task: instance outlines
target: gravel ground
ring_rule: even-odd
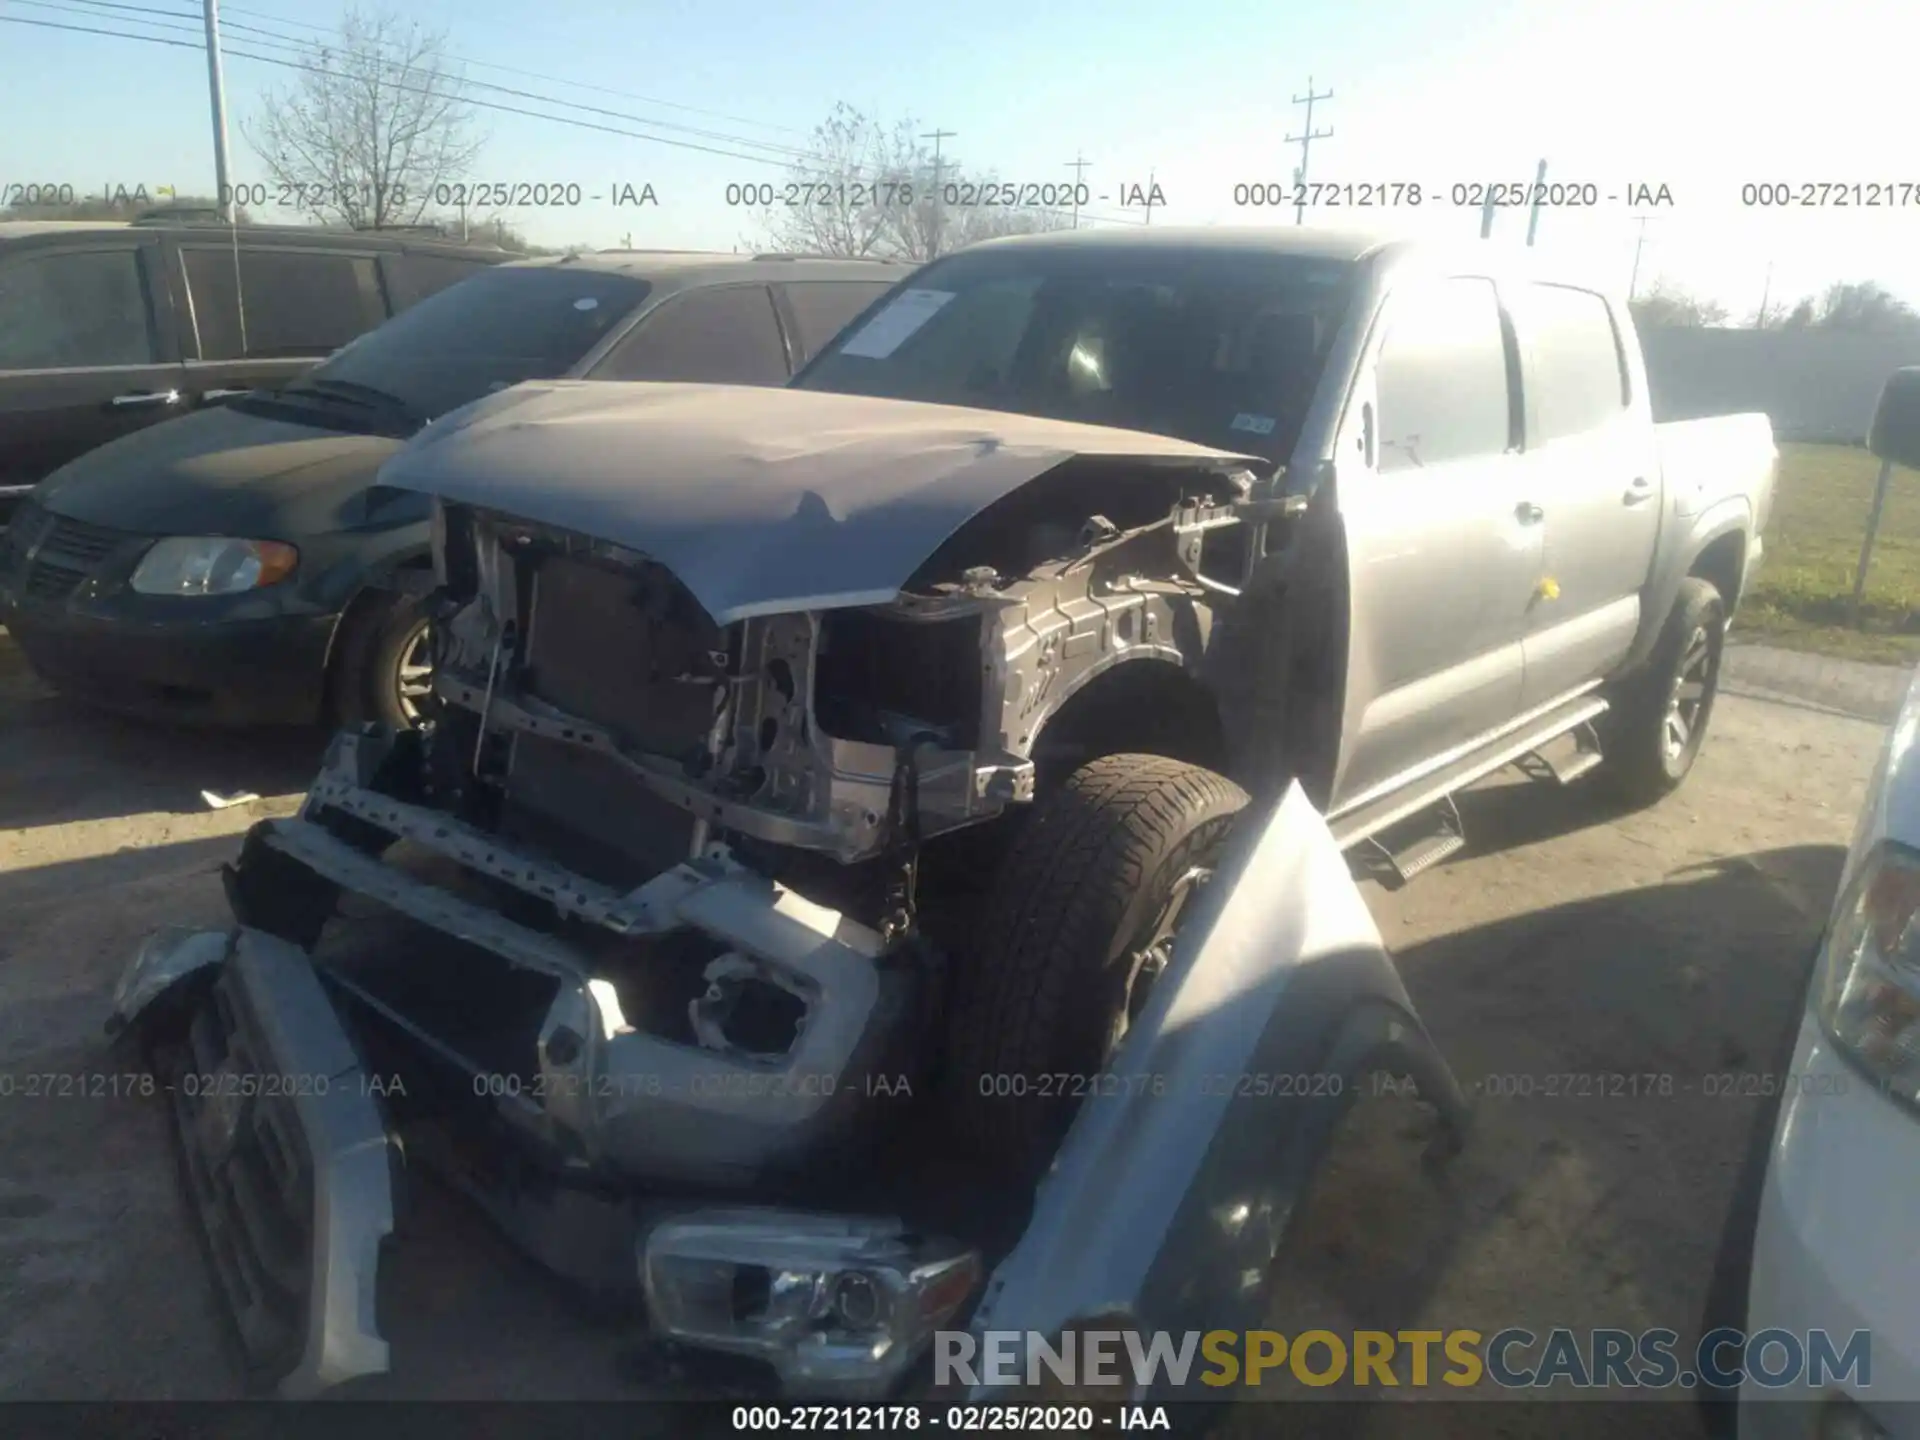
[[[1620,819],[1603,813],[1587,790],[1500,783],[1462,798],[1470,848],[1399,893],[1365,886],[1374,913],[1440,1046],[1477,1097],[1477,1130],[1467,1151],[1437,1180],[1421,1176],[1404,1106],[1388,1099],[1362,1105],[1294,1235],[1274,1324],[1279,1328],[1694,1327],[1753,1103],[1705,1095],[1705,1076],[1762,1068],[1793,1012],[1882,729],[1813,707],[1832,694],[1820,675],[1783,661],[1750,686],[1751,655],[1731,675],[1707,750],[1690,784],[1660,807]],[[84,714],[53,698],[17,668],[0,645],[0,1076],[13,1076],[16,1094],[0,1101],[0,1398],[220,1398],[235,1391],[211,1297],[174,1185],[164,1119],[155,1105],[105,1093],[51,1099],[20,1096],[21,1077],[51,1072],[109,1077],[124,1069],[99,1035],[111,982],[140,937],[155,925],[223,919],[217,869],[254,818],[291,811],[319,753],[318,736],[185,736]],[[533,1276],[458,1206],[432,1199],[394,1262],[396,1310],[390,1321],[399,1392],[435,1398],[616,1398],[636,1395],[622,1364],[626,1338],[597,1326]],[[1496,1076],[1670,1074],[1671,1096],[1498,1099]],[[1691,1406],[1658,1405],[1633,1426],[1645,1436],[1696,1434]],[[1342,1420],[1352,1434],[1397,1433],[1420,1406]],[[1858,707],[1871,715],[1899,683],[1869,675]],[[1581,1432],[1563,1415],[1505,1430],[1558,1437]],[[232,809],[209,810],[202,788],[265,796]],[[1447,1408],[1461,1434],[1485,1432],[1481,1407]],[[1750,698],[1761,687],[1796,704]]]

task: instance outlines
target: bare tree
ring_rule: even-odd
[[[993,175],[973,172],[942,156],[938,162],[917,121],[906,117],[887,125],[842,101],[812,133],[809,158],[794,165],[782,181],[742,187],[772,201],[759,207],[764,241],[775,250],[923,262],[966,245],[997,236],[1065,227],[1068,217],[1052,209],[960,204],[992,185]]]
[[[242,128],[273,180],[272,190],[288,193],[296,208],[320,223],[356,226],[419,223],[434,204],[435,188],[466,177],[484,142],[473,130],[473,114],[445,54],[445,37],[388,13],[353,9],[344,14],[337,39],[314,44],[303,58],[304,70],[288,94],[270,96]]]
[[[1659,278],[1631,302],[1630,307],[1637,326],[1648,328],[1673,327],[1707,327],[1721,325],[1728,317],[1728,309],[1718,302],[1691,295],[1672,280]]]

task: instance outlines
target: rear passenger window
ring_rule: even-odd
[[[182,254],[191,295],[202,360],[322,357],[385,321],[386,311],[375,257],[296,249],[240,248],[237,259],[231,248],[183,247]]]
[[[1395,299],[1376,371],[1380,472],[1391,473],[1504,453],[1511,441],[1508,358],[1499,305],[1490,280],[1458,277]]]
[[[803,360],[817,353],[866,307],[892,288],[891,282],[829,281],[790,282],[783,287],[794,317],[797,341]]]
[[[1565,286],[1535,283],[1527,286],[1516,324],[1526,357],[1526,381],[1536,440],[1547,441],[1592,430],[1624,411],[1628,402],[1628,384],[1618,335],[1605,299],[1597,293]]]
[[[591,374],[593,379],[673,381],[780,385],[789,378],[785,348],[769,290],[763,285],[702,288],[667,300],[604,358]]]

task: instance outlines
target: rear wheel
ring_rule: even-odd
[[[999,867],[976,932],[980,938],[956,975],[948,1048],[956,1126],[966,1142],[1022,1180],[1036,1179],[1049,1162],[1081,1097],[1099,1092],[1102,1074],[1167,961],[1181,923],[1206,882],[1246,795],[1233,781],[1201,767],[1150,754],[1119,754],[1097,759],[1076,770],[1056,792],[1041,800]]]
[[[337,658],[332,679],[334,720],[343,726],[375,721],[403,730],[419,725],[432,703],[428,618],[420,597],[399,593],[382,593],[377,598],[360,601],[344,620],[335,648]]]
[[[1621,797],[1635,804],[1651,804],[1678,788],[1691,770],[1703,744],[1717,694],[1726,628],[1725,606],[1717,589],[1705,579],[1690,577],[1685,580],[1646,666],[1615,698],[1613,710],[1606,719],[1606,774]]]

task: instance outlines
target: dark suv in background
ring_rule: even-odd
[[[510,256],[496,247],[464,244],[418,233],[196,223],[188,216],[160,214],[132,222],[0,221],[0,529],[27,490],[61,465],[101,443],[258,386],[283,384],[341,346],[439,290]]]
[[[0,615],[34,670],[64,693],[114,708],[187,722],[413,722],[428,693],[423,592],[431,586],[428,499],[374,484],[380,465],[425,426],[487,393],[527,380],[565,378],[779,385],[909,271],[882,262],[678,252],[609,252],[499,264],[437,293],[286,385],[249,393],[93,450],[62,468],[35,491],[0,542]]]

